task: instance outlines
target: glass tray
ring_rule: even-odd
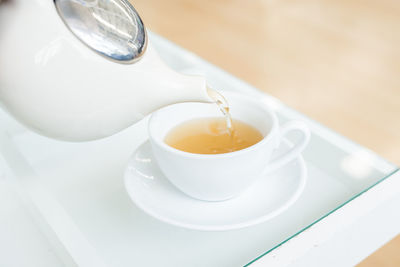
[[[204,232],[180,228],[163,223],[145,214],[130,201],[123,184],[123,173],[128,160],[135,148],[147,139],[146,119],[131,127],[111,137],[97,141],[81,143],[71,143],[52,140],[38,135],[24,128],[2,111],[0,113],[0,163],[6,165],[6,176],[16,183],[36,221],[68,267],[72,265],[92,267],[160,266],[236,266],[248,264],[285,242],[325,216],[358,196],[396,171],[397,167],[368,150],[339,135],[286,106],[273,97],[266,95],[183,49],[156,35],[150,34],[151,41],[167,63],[180,72],[205,75],[211,86],[218,89],[236,91],[258,96],[276,111],[281,122],[291,119],[301,119],[307,122],[312,132],[311,142],[303,154],[308,168],[308,180],[305,190],[297,202],[284,213],[262,224],[244,229],[222,232]]]

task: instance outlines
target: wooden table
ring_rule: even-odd
[[[369,148],[400,166],[400,3],[392,0],[329,0],[323,1],[311,0],[297,1],[251,0],[221,0],[217,1],[183,0],[158,1],[153,0],[131,0],[141,15],[147,27],[261,89],[336,131]],[[360,266],[400,266],[400,237],[398,237],[364,261]]]

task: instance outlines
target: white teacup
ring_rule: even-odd
[[[232,117],[253,126],[263,134],[264,138],[254,145],[238,151],[221,154],[197,154],[185,152],[171,147],[164,142],[165,137],[169,131],[181,123],[195,118],[214,117],[222,117],[221,112],[215,104],[197,103],[192,102],[176,104],[165,107],[152,114],[149,121],[149,138],[155,158],[161,170],[171,183],[183,192],[196,199],[211,201],[220,201],[229,199],[238,195],[245,190],[257,179],[295,159],[301,153],[308,143],[310,136],[309,128],[302,121],[290,121],[280,127],[276,116],[262,101],[236,93],[223,93],[229,103]],[[298,131],[302,133],[302,139],[285,154],[270,160],[272,153],[279,145],[285,135],[292,131]]]

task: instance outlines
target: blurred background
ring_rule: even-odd
[[[139,12],[148,28],[242,79],[345,136],[371,149],[395,164],[400,165],[400,2],[396,0],[280,0],[217,0],[213,1],[195,0],[130,0]],[[381,267],[400,267],[400,235],[361,263],[360,267],[380,266]]]

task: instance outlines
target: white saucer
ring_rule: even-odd
[[[306,181],[306,166],[301,156],[282,168],[256,181],[252,186],[239,196],[230,200],[219,202],[210,202],[193,199],[175,188],[160,171],[153,157],[150,143],[147,141],[137,148],[132,157],[125,173],[125,185],[128,193],[135,204],[146,213],[164,222],[185,228],[208,231],[222,231],[243,228],[264,222],[278,215],[291,206],[298,198],[304,189]],[[283,153],[290,148],[289,142],[285,142],[275,151],[276,155]]]

